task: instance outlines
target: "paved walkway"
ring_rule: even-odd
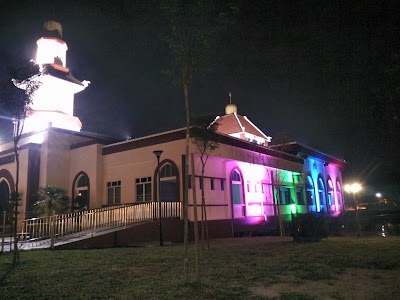
[[[34,241],[18,242],[18,248],[21,250],[25,250],[40,249],[49,248],[50,246],[50,240],[45,240],[41,241]],[[5,237],[4,243],[2,246],[2,239],[0,239],[0,252],[2,248],[4,252],[8,252],[12,250],[13,248],[13,238],[9,237]]]
[[[64,236],[55,240],[54,246],[56,247],[60,245],[66,244],[80,240],[86,239],[105,234],[112,232],[123,230],[127,228],[139,225],[143,223],[136,223],[122,227],[118,227],[106,229],[102,228],[92,231],[93,230],[84,231]],[[34,241],[30,240],[26,241],[19,241],[18,246],[20,250],[46,249],[50,249],[51,245],[51,239],[46,239],[44,240],[40,240]],[[2,237],[0,237],[0,252],[3,248],[5,252],[10,252],[13,248],[13,237],[6,237],[2,246]]]

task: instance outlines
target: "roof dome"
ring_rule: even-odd
[[[45,36],[53,37],[62,38],[62,26],[59,22],[52,20],[50,20],[45,22],[43,28]]]
[[[225,114],[227,115],[237,113],[237,106],[234,104],[231,103],[229,104],[225,107]]]

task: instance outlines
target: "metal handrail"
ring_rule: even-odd
[[[145,202],[145,203],[106,207],[73,213],[28,219],[23,221],[23,230],[20,234],[21,239],[27,241],[48,239],[52,238],[52,245],[56,239],[67,239],[86,234],[93,234],[95,232],[121,227],[140,222],[157,219],[159,206],[157,202]],[[161,214],[162,218],[181,218],[181,202],[161,202]]]

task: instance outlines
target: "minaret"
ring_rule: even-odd
[[[62,28],[61,24],[55,21],[47,21],[44,25],[43,36],[37,40],[37,51],[36,62],[39,66],[41,74],[40,79],[41,84],[35,93],[30,112],[25,121],[24,129],[24,133],[43,130],[49,127],[53,127],[80,132],[82,125],[79,119],[73,115],[74,95],[79,92],[84,90],[90,82],[86,81],[80,81],[72,76],[66,65],[66,53],[68,49],[66,42],[62,38]]]

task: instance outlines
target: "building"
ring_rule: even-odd
[[[45,35],[39,39],[37,61],[40,66],[43,80],[33,104],[33,114],[26,118],[26,129],[20,141],[20,188],[22,199],[20,209],[20,220],[31,217],[33,204],[32,196],[40,186],[57,186],[67,190],[71,201],[79,196],[86,201],[86,206],[91,209],[112,205],[157,201],[157,174],[160,173],[159,200],[163,202],[181,202],[185,191],[184,169],[185,157],[185,129],[179,129],[121,142],[111,138],[100,138],[80,132],[81,123],[73,114],[73,95],[89,86],[87,81],[80,81],[73,77],[66,65],[66,44],[61,38],[62,28],[58,22],[47,22],[45,26]],[[312,211],[338,215],[343,209],[342,183],[341,172],[345,165],[344,161],[297,143],[269,146],[271,139],[246,117],[239,115],[235,104],[227,104],[225,116],[217,117],[219,147],[212,152],[205,167],[204,181],[200,181],[201,173],[200,152],[193,142],[190,146],[189,169],[189,218],[192,222],[194,197],[200,203],[202,188],[205,193],[207,219],[212,221],[235,220],[249,224],[264,222],[282,215],[288,220],[294,214]],[[4,209],[15,184],[16,167],[12,141],[0,143],[0,204]],[[163,150],[159,166],[152,151]],[[67,92],[61,94],[60,89]]]

